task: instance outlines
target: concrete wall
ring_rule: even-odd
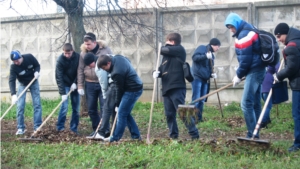
[[[235,70],[238,65],[234,49],[234,40],[230,31],[224,27],[224,22],[227,15],[231,12],[236,12],[245,20],[253,24],[259,28],[273,32],[274,27],[281,22],[285,22],[297,28],[300,28],[300,4],[298,0],[284,0],[282,1],[226,4],[210,5],[209,9],[204,6],[181,7],[173,8],[166,10],[159,10],[153,9],[146,13],[140,12],[140,20],[145,24],[157,28],[161,27],[165,30],[158,29],[154,32],[150,31],[143,31],[138,34],[131,33],[136,27],[125,26],[123,34],[117,31],[113,31],[107,32],[107,27],[112,27],[110,19],[106,13],[102,13],[101,17],[90,15],[85,17],[84,23],[87,32],[91,31],[96,33],[98,39],[103,39],[107,41],[114,54],[122,54],[130,58],[139,75],[143,79],[145,89],[140,101],[151,101],[153,84],[153,79],[151,73],[155,68],[156,60],[156,45],[160,42],[165,42],[165,36],[170,32],[178,32],[183,36],[182,45],[186,48],[187,56],[187,61],[191,63],[191,57],[196,47],[203,44],[207,44],[211,38],[216,37],[221,40],[222,45],[217,55],[215,66],[218,75],[217,84],[218,88],[230,83],[235,74]],[[69,39],[66,32],[67,24],[67,19],[65,15],[61,14],[56,15],[34,16],[19,18],[3,18],[1,22],[1,97],[2,101],[10,101],[10,96],[8,83],[10,63],[9,54],[11,50],[17,49],[24,53],[31,53],[36,56],[41,65],[41,76],[39,80],[41,86],[42,98],[48,98],[59,97],[54,75],[56,59],[61,54],[61,47],[65,40]],[[243,85],[234,88],[230,88],[220,92],[221,101],[225,103],[234,101],[239,102],[241,98]],[[186,101],[191,101],[191,85],[187,82],[188,91]],[[214,95],[209,98],[209,103],[217,103],[216,96]],[[161,101],[159,88],[156,96],[156,100]],[[89,22],[93,22],[96,27],[90,25]],[[215,90],[214,85],[211,85],[211,90]],[[150,42],[146,44],[145,39]],[[120,19],[116,20],[121,23]]]

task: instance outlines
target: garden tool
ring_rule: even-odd
[[[222,87],[199,98],[191,102],[190,104],[186,105],[178,105],[178,113],[183,115],[190,114],[195,114],[199,111],[198,110],[195,105],[195,103],[196,103],[212,95],[229,87],[233,85],[233,83],[231,83],[227,84],[228,85]],[[245,80],[245,78],[242,78],[241,81]]]
[[[224,117],[223,114],[223,112],[221,103],[218,91],[217,94],[219,105],[222,118]],[[211,67],[212,69],[212,73],[214,73],[214,70],[211,58],[210,60]],[[216,80],[217,79],[213,78],[216,90],[217,88],[218,90],[217,85]]]
[[[19,95],[17,99],[19,99],[27,90],[32,84],[36,79],[36,77],[34,77],[31,81],[26,87]],[[15,104],[11,104],[11,105],[1,117],[0,120],[1,123],[2,120],[9,111]]]
[[[61,100],[61,101],[55,108],[48,116],[44,121],[34,132],[31,136],[30,138],[19,138],[19,140],[24,141],[42,141],[42,139],[38,138],[36,138],[34,137],[39,130],[40,132],[40,130],[46,123],[50,118],[56,111],[61,105],[65,100]],[[72,91],[73,90],[70,90],[67,95],[68,97]]]
[[[102,138],[98,132],[98,131],[100,127],[102,122],[102,117],[98,125],[96,130],[95,131],[93,136],[89,136],[85,137],[88,139],[97,140],[103,140],[103,136]]]
[[[263,109],[260,115],[254,130],[252,138],[238,137],[237,138],[238,141],[244,141],[253,142],[255,143],[268,145],[271,143],[269,141],[265,140],[256,139],[254,138],[256,134],[257,134],[261,124],[261,122],[265,113],[265,111],[272,95],[272,87],[269,92],[268,96],[263,107]],[[283,58],[280,65],[280,66],[278,70],[279,72],[284,62]],[[273,83],[273,84],[276,83],[275,79]]]
[[[113,135],[116,124],[117,119],[118,115],[118,111],[117,110],[115,117],[112,128],[112,130],[111,130],[109,138],[111,138]],[[107,143],[110,144],[110,142]]]
[[[151,144],[150,137],[150,132],[152,120],[153,109],[154,105],[155,94],[157,86],[157,78],[154,78],[153,90],[152,97],[152,101],[150,113],[149,123],[148,127],[147,138],[146,142],[147,144]],[[159,64],[160,60],[160,55],[161,45],[163,44],[159,43],[158,50],[158,56],[157,58],[156,69],[154,70],[158,71]]]

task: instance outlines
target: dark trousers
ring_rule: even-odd
[[[169,130],[169,137],[175,139],[177,139],[179,134],[178,127],[177,123],[176,118],[177,109],[179,104],[183,104],[185,103],[186,89],[173,89],[169,91],[168,91],[166,95],[164,96],[163,96],[165,112],[167,123]],[[199,138],[199,133],[197,128],[196,127],[194,119],[191,116],[190,123],[186,122],[188,121],[186,120],[183,121],[185,125],[188,130],[191,137],[194,138]]]
[[[106,92],[106,98],[104,104],[102,115],[102,122],[99,130],[99,134],[103,136],[110,132],[109,131],[110,125],[109,120],[112,114],[114,119],[115,115],[115,107],[116,105],[115,100],[115,96],[116,96],[114,91],[115,85],[114,83],[111,83],[109,86],[108,90]]]
[[[88,109],[88,113],[90,117],[92,124],[92,128],[94,131],[96,130],[101,118],[102,111],[104,103],[104,98],[103,100],[102,94],[101,87],[99,83],[89,82],[86,81],[85,83],[86,97]],[[100,115],[98,112],[98,99],[100,103]]]

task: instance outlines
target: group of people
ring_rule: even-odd
[[[63,54],[57,59],[56,70],[56,80],[63,103],[60,110],[56,126],[58,131],[63,131],[65,127],[66,115],[68,111],[68,98],[71,98],[72,112],[70,130],[78,133],[80,96],[86,96],[88,110],[93,130],[91,136],[95,136],[109,142],[117,141],[121,139],[127,125],[133,139],[141,140],[138,127],[131,113],[135,103],[143,93],[143,83],[132,66],[129,59],[121,55],[113,55],[111,50],[104,41],[97,41],[94,33],[88,33],[84,35],[80,54],[75,52],[71,44],[67,43],[63,46]],[[283,56],[285,63],[285,68],[277,72],[278,66],[268,66],[266,72],[266,65],[262,62],[260,54],[260,41],[257,33],[253,31],[254,26],[244,21],[237,13],[230,13],[225,20],[225,26],[232,32],[235,39],[235,49],[239,66],[236,70],[236,74],[232,81],[235,88],[245,76],[244,90],[241,101],[241,105],[247,128],[246,138],[259,138],[259,133],[252,135],[261,112],[261,98],[265,99],[269,92],[273,81],[281,81],[288,77],[293,95],[292,111],[295,127],[294,132],[295,140],[293,146],[289,147],[290,152],[300,150],[300,30],[289,26],[285,23],[278,24],[274,29],[274,33],[278,40],[285,45]],[[161,47],[162,60],[158,70],[153,72],[153,78],[161,78],[162,84],[162,94],[165,113],[170,139],[178,139],[179,133],[176,119],[178,104],[185,104],[186,90],[186,83],[182,65],[186,60],[186,52],[181,43],[181,35],[177,33],[171,33],[167,35],[165,45]],[[38,128],[42,121],[41,116],[42,112],[38,80],[40,69],[39,62],[30,54],[22,55],[15,49],[11,54],[12,65],[11,66],[9,84],[12,97],[12,104],[17,103],[17,112],[18,130],[16,135],[24,134],[25,130],[24,119],[25,94],[18,98],[16,92],[16,78],[19,82],[18,95],[35,78],[35,82],[29,88],[32,94],[34,109],[34,131]],[[194,78],[192,85],[192,101],[207,94],[209,90],[209,84],[210,78],[217,78],[217,74],[213,71],[215,55],[222,43],[216,38],[212,38],[208,44],[197,47],[192,57],[192,71]],[[195,104],[198,110],[198,117],[183,121],[192,139],[198,139],[200,135],[195,123],[202,120],[203,107],[205,100],[201,100]],[[110,131],[110,116],[116,116],[117,120],[115,131]],[[263,121],[263,127],[270,123],[269,113],[267,112]],[[100,129],[96,132],[99,122],[101,121]],[[100,104],[100,113],[98,113],[98,100]]]

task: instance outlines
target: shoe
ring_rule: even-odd
[[[95,139],[99,139],[104,140],[106,138],[103,136],[101,136],[98,132],[94,138]]]
[[[90,139],[94,137],[95,131],[94,131],[89,135],[85,137],[89,139]]]
[[[108,142],[110,142],[111,138],[110,140],[110,137],[106,137],[108,138],[104,138],[103,141]]]
[[[16,135],[23,135],[26,131],[27,130],[19,129],[18,129],[16,133]]]
[[[106,133],[105,133],[104,137],[107,138],[105,137],[110,137],[110,132]]]
[[[260,128],[268,128],[268,126],[267,126],[270,122],[271,124],[271,120],[270,120],[266,122],[262,122],[260,126]]]
[[[193,137],[190,139],[195,140],[199,140],[199,136],[197,137]]]
[[[300,149],[300,147],[297,147],[293,145],[294,146],[291,146],[288,150],[290,153],[293,152],[299,151]]]

